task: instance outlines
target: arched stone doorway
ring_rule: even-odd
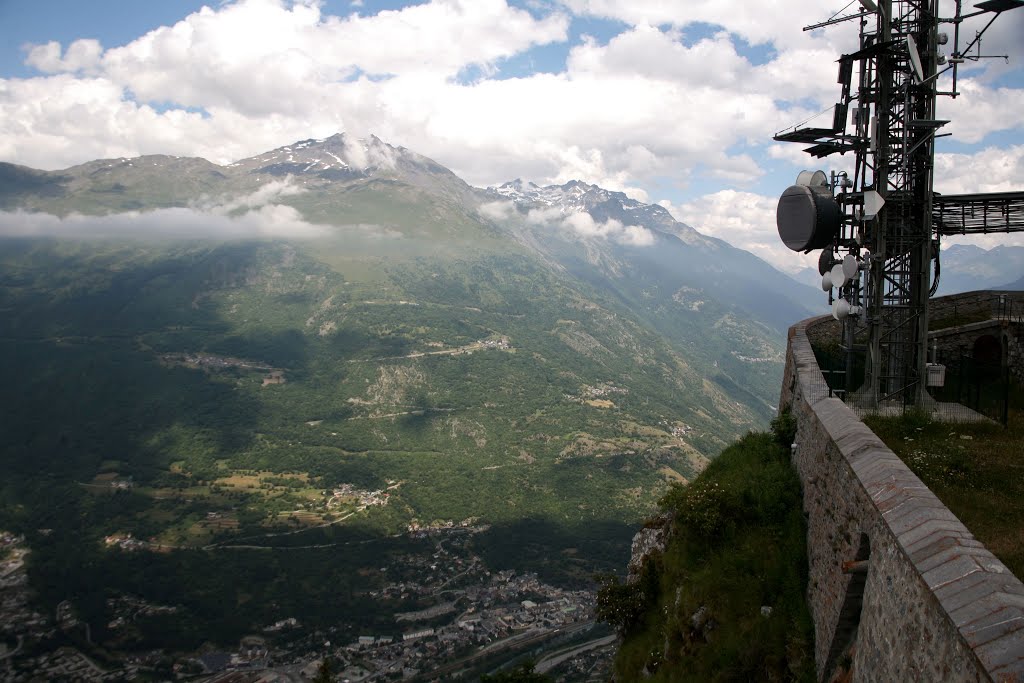
[[[998,337],[991,335],[984,335],[975,340],[972,356],[977,363],[981,364],[998,366],[1002,364],[1002,343]]]

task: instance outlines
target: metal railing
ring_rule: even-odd
[[[972,293],[939,298],[932,301],[929,317],[929,330],[934,331],[990,320],[996,320],[1014,323],[1024,323],[1024,292],[981,291]]]

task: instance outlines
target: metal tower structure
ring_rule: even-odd
[[[871,408],[886,404],[921,405],[931,400],[925,389],[929,298],[938,284],[939,237],[943,234],[1024,231],[1024,192],[944,197],[933,192],[935,140],[949,121],[936,118],[936,101],[939,96],[957,97],[957,65],[987,57],[980,54],[981,36],[1002,12],[1024,6],[1024,0],[987,0],[976,5],[977,12],[963,14],[961,0],[956,0],[954,17],[940,18],[938,0],[860,0],[860,11],[808,27],[804,31],[856,19],[860,25],[858,51],[839,57],[840,100],[835,106],[832,128],[800,128],[778,133],[774,140],[809,144],[805,151],[818,158],[851,152],[855,155],[854,173],[803,173],[780,199],[777,218],[780,235],[788,247],[801,252],[823,247],[819,266],[835,317],[844,323],[843,346],[847,353],[847,378],[851,376],[855,348],[866,350],[864,384],[847,395],[845,399]],[[990,20],[964,50],[960,50],[961,26],[966,19],[983,15]],[[938,83],[944,74],[952,75],[950,90],[941,91]],[[946,44],[951,50],[948,58],[942,54]],[[951,25],[953,41],[944,29]]]

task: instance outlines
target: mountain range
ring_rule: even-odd
[[[977,246],[954,244],[941,251],[941,274],[937,295],[941,295],[983,289],[1024,289],[1024,247],[1019,246],[1001,245],[987,250]]]
[[[374,538],[391,558],[409,529],[473,527],[480,551],[495,568],[535,569],[553,581],[587,583],[594,570],[624,566],[632,529],[674,481],[689,480],[732,439],[767,422],[774,414],[788,325],[821,309],[821,296],[753,256],[677,221],[664,209],[579,181],[543,187],[517,180],[492,188],[473,188],[437,162],[385,141],[337,136],[306,140],[224,166],[201,159],[158,155],[94,161],[56,172],[0,163],[0,399],[9,427],[0,437],[0,463],[5,468],[0,527],[26,534],[37,555],[35,581],[46,602],[70,600],[93,626],[94,639],[129,645],[215,632],[225,640],[301,611],[315,628],[336,618],[329,606],[358,604],[382,581],[381,559],[351,549]],[[159,618],[126,634],[103,626],[111,620],[94,586],[116,595],[172,592],[184,610],[174,629]],[[304,553],[317,553],[318,580],[245,582],[236,579],[266,571],[259,558],[227,553],[233,547],[287,549],[272,560],[282,577],[312,570]],[[127,537],[148,560],[138,563],[111,549]],[[146,580],[154,570],[190,579],[174,585]],[[370,625],[399,606],[364,607]]]

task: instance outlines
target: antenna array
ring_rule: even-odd
[[[859,388],[847,386],[846,400],[871,408],[885,404],[922,405],[931,400],[925,389],[929,298],[938,284],[939,237],[945,234],[1024,231],[1024,192],[943,197],[933,192],[934,146],[948,120],[936,118],[937,96],[957,97],[957,69],[964,61],[981,59],[980,38],[1002,12],[1024,6],[1024,0],[987,0],[976,5],[977,11],[964,15],[960,0],[956,0],[953,18],[940,18],[937,0],[860,0],[862,11],[804,28],[808,30],[859,19],[859,50],[839,58],[840,101],[835,105],[832,128],[802,128],[778,133],[774,140],[809,144],[805,151],[816,158],[851,152],[856,156],[853,175],[832,172],[825,188],[807,186],[807,172],[781,197],[777,218],[781,238],[793,250],[806,251],[825,245],[819,264],[834,315],[844,323],[843,346],[847,353],[847,382],[851,379],[854,353],[866,350],[865,380]],[[960,29],[965,19],[990,14],[988,23],[961,52]],[[952,53],[947,59],[940,48],[950,42],[948,34],[938,30],[945,25],[953,25]],[[952,74],[952,89],[940,93],[938,83],[943,74]]]

